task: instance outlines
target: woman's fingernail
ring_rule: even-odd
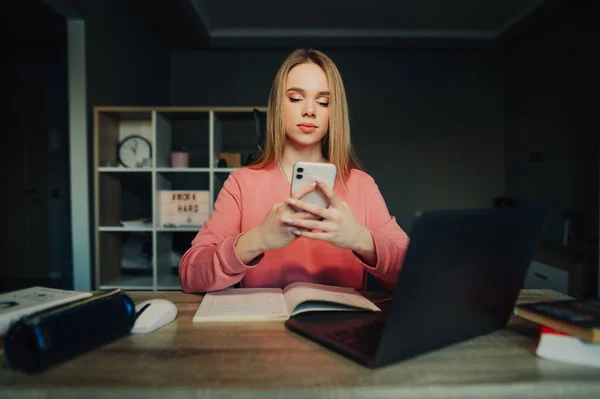
[[[288,198],[286,201],[287,203],[291,205],[295,205],[296,203],[295,199],[291,198]]]
[[[320,178],[315,178],[316,183],[320,183],[319,184],[323,183],[323,180]]]
[[[282,221],[285,223],[289,224],[293,223],[293,220],[289,218],[285,217],[287,218],[283,218]]]
[[[301,232],[297,229],[293,229],[292,232],[293,234],[297,235],[301,235]]]
[[[312,185],[313,188],[317,186],[317,182],[313,182]]]

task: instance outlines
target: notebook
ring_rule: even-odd
[[[406,360],[422,354],[504,328],[512,312],[547,218],[547,212],[537,209],[513,208],[442,210],[420,212],[415,219],[409,232],[410,244],[391,299],[388,303],[378,305],[383,311],[375,313],[360,312],[351,314],[338,312],[300,314],[285,321],[285,326],[292,331],[368,367],[376,368]]]

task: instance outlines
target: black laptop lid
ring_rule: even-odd
[[[502,208],[498,209],[427,211],[415,218],[409,235],[411,241],[399,276],[375,361],[379,365],[395,362],[502,328],[506,325],[520,290],[543,228],[546,217],[545,210],[518,208]]]

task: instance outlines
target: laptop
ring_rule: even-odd
[[[421,211],[415,218],[409,234],[411,240],[391,300],[378,305],[382,312],[310,312],[297,315],[287,320],[284,325],[290,330],[370,368],[378,368],[504,328],[513,310],[547,218],[547,212],[540,209],[512,208]]]

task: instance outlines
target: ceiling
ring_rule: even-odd
[[[307,2],[284,0],[164,0],[160,1],[127,0],[155,31],[159,31],[171,49],[211,49],[295,47],[300,46],[372,48],[494,48],[504,43],[551,12],[566,4],[567,0],[367,0],[357,1],[325,0]]]

